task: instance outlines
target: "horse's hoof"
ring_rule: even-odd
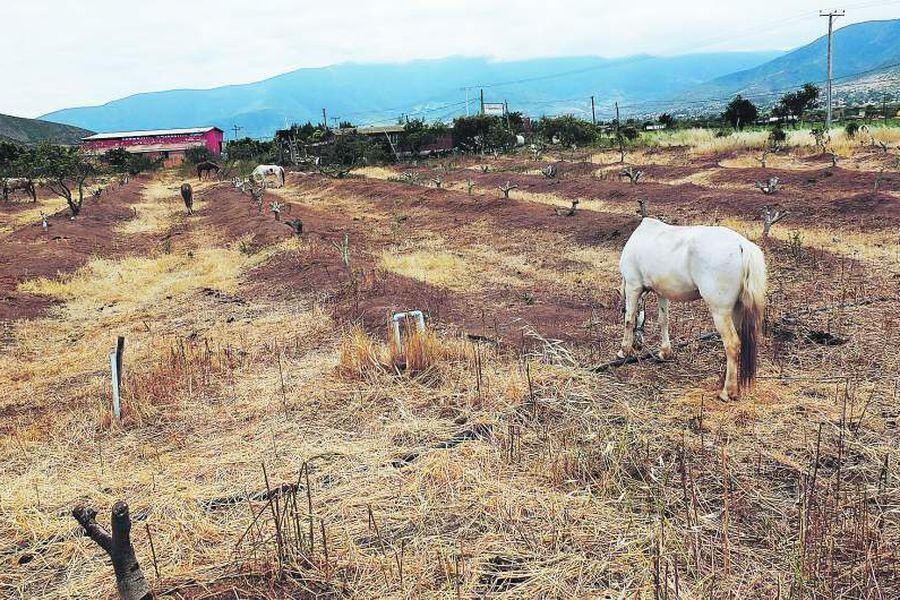
[[[666,348],[661,348],[658,354],[659,359],[663,361],[668,361],[673,360],[675,356],[673,351],[671,347]]]

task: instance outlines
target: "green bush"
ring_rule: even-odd
[[[465,151],[482,151],[505,150],[515,145],[515,135],[506,129],[505,119],[495,116],[481,115],[466,117],[460,117],[454,120],[453,129],[454,143],[461,149]]]
[[[188,164],[195,165],[203,162],[212,160],[213,156],[209,149],[204,146],[190,148],[185,151],[185,160]]]
[[[854,121],[850,121],[845,125],[844,129],[847,137],[851,139],[855,137],[859,130],[859,124]]]
[[[597,129],[589,122],[570,115],[556,117],[543,117],[536,122],[535,130],[545,141],[550,142],[555,138],[562,144],[568,146],[573,144],[584,145],[594,143],[597,138]]]

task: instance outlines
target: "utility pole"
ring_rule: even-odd
[[[620,125],[620,120],[618,103],[616,101],[615,105],[616,121],[616,132],[618,133]]]
[[[328,132],[328,124],[327,117],[326,108],[323,107],[322,111],[323,117],[323,124],[326,132],[327,130]]]
[[[828,17],[827,65],[827,99],[826,130],[830,129],[832,124],[832,46],[833,18],[845,16],[845,10],[835,10],[833,11],[820,11],[820,17]]]
[[[234,139],[237,140],[238,138],[238,132],[243,129],[243,128],[239,126],[235,123],[232,128],[234,132]]]
[[[511,130],[508,107],[508,101],[504,99],[504,112],[506,119],[507,128],[510,132]]]
[[[595,98],[592,94],[591,98],[591,102],[592,120],[593,125],[596,126],[596,117],[595,102]]]
[[[481,113],[483,116],[485,111],[484,102],[484,92],[482,88],[480,91],[480,107]]]
[[[466,107],[466,117],[470,116],[469,103],[469,96],[470,88],[466,87],[464,89],[466,97],[465,103]]]

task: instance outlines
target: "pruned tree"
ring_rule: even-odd
[[[784,211],[773,209],[771,206],[767,205],[762,208],[761,214],[763,221],[763,236],[764,240],[768,239],[771,227],[786,217],[789,213],[789,211]]]
[[[473,193],[473,189],[475,185],[474,183],[471,179],[467,179],[466,183],[467,185],[467,192],[470,197]]]
[[[875,179],[873,193],[877,195],[881,182],[884,178],[885,169],[886,168],[882,167],[877,175]]]
[[[291,228],[296,237],[300,237],[303,232],[303,222],[299,219],[294,219],[290,221],[285,222],[285,226],[286,225]]]
[[[131,523],[128,505],[123,501],[118,501],[113,506],[111,512],[111,534],[107,533],[96,521],[97,512],[90,508],[79,506],[72,511],[72,515],[83,529],[86,535],[105,551],[112,562],[116,579],[116,586],[120,600],[152,600],[152,593],[142,572],[130,539]]]
[[[343,264],[349,271],[350,263],[350,256],[349,237],[346,232],[341,243],[332,241],[332,245],[337,249],[340,255]]]
[[[619,173],[619,177],[622,178],[624,177],[629,179],[632,184],[637,184],[643,175],[643,171],[634,169],[634,168],[629,166],[623,170]]]
[[[815,127],[810,131],[814,138],[815,147],[824,155],[827,147],[831,140],[829,132],[823,128]]]
[[[832,165],[832,167],[837,167],[838,157],[837,153],[833,150],[828,150],[825,154],[830,158]]]
[[[767,159],[768,155],[771,151],[769,147],[763,149],[761,156],[756,158],[757,162],[760,162],[761,168],[765,169],[767,166]]]
[[[504,198],[508,199],[510,191],[518,188],[518,186],[507,181],[505,185],[498,186],[498,189],[504,194]]]
[[[274,201],[270,203],[269,207],[271,211],[274,215],[276,221],[280,221],[281,212],[282,212],[284,205],[278,201]]]
[[[643,219],[649,216],[649,201],[647,198],[637,199],[638,207],[637,211]]]
[[[435,185],[436,189],[441,189],[443,184],[444,178],[440,175],[436,175],[432,180]]]
[[[538,161],[540,157],[543,150],[543,146],[536,144],[532,144],[530,147],[530,151],[532,156],[532,160]]]
[[[482,173],[486,174],[490,172],[490,165],[486,164],[482,165],[480,165],[480,169]]]
[[[756,181],[755,187],[761,190],[765,195],[769,195],[774,194],[777,192],[779,180],[777,177],[770,177],[767,182]]]
[[[570,217],[576,214],[577,207],[580,202],[581,201],[577,199],[573,199],[571,202],[571,207],[567,209],[559,208],[555,209],[557,215]]]
[[[545,167],[541,169],[541,173],[547,178],[554,179],[558,176],[558,171],[555,165],[550,164]]]

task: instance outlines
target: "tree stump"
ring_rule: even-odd
[[[96,521],[97,512],[91,508],[79,506],[72,511],[72,515],[82,527],[87,535],[105,551],[112,561],[115,573],[117,590],[121,600],[152,600],[153,596],[142,572],[130,540],[131,523],[128,505],[123,501],[118,501],[113,506],[111,512],[111,535],[105,532]]]

